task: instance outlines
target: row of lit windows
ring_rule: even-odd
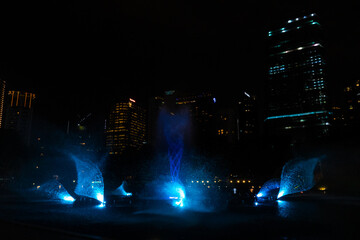
[[[217,133],[220,137],[220,135],[225,135],[234,134],[234,131],[229,132],[228,130],[220,129],[217,131]]]
[[[290,30],[297,29],[297,30],[302,28],[303,27],[305,26],[297,26],[296,28],[294,27],[286,28],[284,27],[279,30],[270,31],[268,32],[268,36],[270,37],[275,33],[285,33],[289,31]],[[311,20],[309,21],[308,21],[304,24],[315,25],[320,25],[317,21]],[[289,20],[288,23],[290,23],[294,22],[294,20]],[[295,18],[298,19],[300,18]]]
[[[296,68],[303,66],[309,66],[314,67],[314,64],[322,65],[322,60],[308,60],[302,63],[288,64],[287,65],[286,67],[284,64],[280,65],[276,65],[269,68],[269,75],[281,73],[286,71],[289,70],[293,69],[293,65]],[[311,69],[313,70],[304,71],[304,73],[310,73],[314,74],[315,73],[315,69]],[[321,68],[317,70],[322,74],[323,69]]]

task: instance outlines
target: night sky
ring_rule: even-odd
[[[325,43],[328,61],[328,76],[331,93],[336,96],[338,92],[347,81],[359,78],[358,68],[360,64],[360,27],[358,15],[360,8],[353,3],[332,1],[242,1],[171,1],[167,0],[157,1],[136,0],[68,1],[54,1],[32,2],[21,2],[1,3],[0,10],[1,23],[0,66],[0,77],[7,82],[8,89],[19,89],[36,92],[38,99],[38,113],[49,121],[61,123],[77,114],[81,115],[98,110],[114,96],[132,96],[138,99],[145,99],[166,89],[216,90],[219,95],[236,96],[242,87],[261,95],[263,89],[261,88],[266,76],[266,41],[267,31],[282,25],[288,19],[314,12],[319,14],[325,33]]]

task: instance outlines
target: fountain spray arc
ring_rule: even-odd
[[[179,176],[184,147],[184,135],[189,123],[188,111],[186,109],[182,109],[182,111],[172,112],[162,109],[160,114],[162,121],[163,131],[167,142],[168,148],[168,156],[170,168],[171,184],[171,189],[169,194],[171,199],[175,199],[174,205],[182,207],[184,206],[185,192],[184,188],[180,180]]]
[[[77,185],[75,189],[75,193],[80,196],[83,196],[95,199],[102,203],[103,206],[104,200],[104,184],[102,174],[98,166],[94,163],[89,160],[81,159],[73,155],[71,156],[75,163],[77,171],[78,176],[78,180]]]

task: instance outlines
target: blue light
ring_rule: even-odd
[[[176,192],[179,193],[179,201],[177,201],[176,200],[175,205],[182,207],[184,206],[183,200],[185,199],[185,194],[183,190],[184,189],[178,188],[177,187]]]
[[[216,98],[214,96],[213,101],[215,104],[216,102]]]
[[[104,201],[104,195],[100,193],[97,193],[96,198],[98,200],[103,203]]]
[[[171,199],[174,199],[179,200],[174,202],[174,206],[184,207],[185,192],[184,191],[182,188],[178,187],[177,189],[176,187],[176,191],[179,195],[178,197],[174,197]]]
[[[278,199],[282,197],[284,195],[284,191],[280,191],[277,197]]]
[[[263,197],[263,193],[259,193],[255,196],[259,197]]]
[[[50,199],[57,200],[62,200],[62,201],[70,203],[70,202],[74,202],[75,200],[67,191],[63,185],[61,183],[54,179],[51,180],[46,182],[42,184],[41,183],[41,187],[39,191],[46,193],[46,194]]]
[[[303,116],[310,115],[318,114],[329,113],[326,111],[313,111],[315,112],[310,112],[294,114],[283,115],[275,116],[271,116],[266,118],[265,121],[267,120],[283,118],[287,118]]]
[[[98,166],[94,163],[89,160],[79,158],[73,155],[72,154],[72,159],[74,160],[77,172],[78,178],[77,185],[75,189],[75,193],[80,196],[84,196],[96,199],[100,201],[100,202],[104,202],[104,184],[102,174]]]
[[[186,197],[185,195],[185,191],[183,185],[178,182],[169,182],[164,185],[164,193],[167,194],[167,198],[168,198],[174,201],[172,201],[172,205],[176,207],[184,207],[184,201]]]
[[[305,159],[294,159],[290,161],[285,164],[282,171],[281,178],[280,189],[277,198],[280,198],[287,195],[301,192],[306,191],[310,189],[315,185],[314,174],[314,170],[318,164],[321,158],[315,157],[317,158]]]
[[[75,200],[72,196],[64,196],[62,200],[72,202],[76,201]]]
[[[114,195],[127,196],[132,196],[132,193],[128,192],[125,191],[126,182],[124,180],[121,185],[115,190],[111,193]]]
[[[96,207],[100,208],[104,208],[106,206],[105,203],[107,202],[103,202]]]

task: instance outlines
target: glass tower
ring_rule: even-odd
[[[328,99],[326,87],[326,78],[324,69],[326,63],[324,59],[324,46],[322,40],[322,28],[319,22],[319,17],[313,13],[311,14],[288,20],[281,28],[268,32],[269,48],[268,72],[266,92],[267,96],[267,106],[265,120],[269,135],[287,135],[304,138],[310,137],[320,137],[328,134],[329,122]]]

